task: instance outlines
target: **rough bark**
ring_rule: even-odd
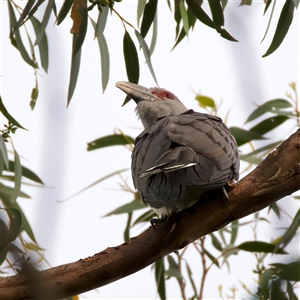
[[[174,251],[182,248],[193,241],[226,225],[232,221],[243,217],[260,210],[290,194],[300,189],[300,129],[295,133],[273,152],[253,171],[233,186],[228,188],[229,201],[218,193],[211,193],[186,210],[176,214],[171,215],[169,219],[149,228],[138,236],[116,247],[111,247],[90,257],[75,262],[36,272],[30,276],[20,275],[1,278],[0,285],[0,291],[1,299],[21,299],[44,298],[59,299],[78,294],[103,286],[140,270],[151,264],[160,258]]]

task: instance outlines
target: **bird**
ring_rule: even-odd
[[[181,101],[171,92],[163,88],[157,87],[147,88],[137,84],[124,81],[118,81],[115,86],[132,98],[137,105],[135,110],[145,129],[135,138],[131,166],[133,183],[145,205],[149,205],[160,218],[166,218],[174,212],[179,212],[195,204],[203,193],[211,189],[223,189],[227,183],[238,181],[239,177],[239,156],[238,147],[235,139],[228,128],[219,117],[187,109]]]

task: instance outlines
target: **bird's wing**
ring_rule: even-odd
[[[135,147],[132,156],[132,175],[135,186],[141,194],[145,202],[155,207],[167,202],[182,198],[187,194],[187,186],[194,186],[204,188],[216,188],[224,186],[228,180],[238,179],[239,162],[236,142],[227,128],[219,118],[205,114],[189,111],[185,113],[177,116],[169,116],[162,119],[143,131],[137,138],[135,142]]]

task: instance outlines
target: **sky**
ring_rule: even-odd
[[[6,109],[29,131],[19,130],[13,138],[14,145],[21,156],[22,163],[38,174],[46,185],[42,188],[24,186],[24,191],[31,195],[32,199],[22,199],[18,200],[31,223],[39,245],[46,249],[45,256],[52,266],[73,262],[122,243],[126,217],[122,215],[103,218],[108,212],[133,199],[133,195],[122,191],[120,187],[124,179],[133,190],[130,172],[123,173],[123,178],[114,177],[64,202],[60,202],[102,177],[117,170],[130,168],[130,151],[123,147],[113,147],[87,152],[87,143],[99,137],[111,134],[118,129],[131,136],[137,136],[143,128],[134,112],[135,104],[131,101],[123,107],[124,94],[115,87],[115,82],[127,79],[122,50],[123,25],[116,15],[109,16],[104,34],[109,47],[111,67],[109,84],[104,94],[102,93],[100,59],[98,47],[90,25],[83,48],[80,73],[76,89],[70,106],[66,108],[72,37],[69,32],[73,22],[68,18],[60,26],[55,26],[53,17],[47,29],[50,52],[50,62],[48,75],[39,69],[38,76],[40,93],[34,112],[29,107],[30,96],[35,80],[32,68],[25,64],[16,50],[10,45],[6,2],[1,2],[2,25],[1,30],[1,93]],[[174,23],[165,1],[159,1],[158,18],[158,41],[152,59],[159,85],[172,91],[189,108],[203,112],[194,99],[195,92],[212,97],[218,103],[223,102],[218,114],[223,119],[230,110],[226,125],[243,127],[244,121],[256,105],[275,98],[284,97],[289,90],[288,84],[294,80],[299,85],[299,13],[295,14],[293,23],[283,43],[277,51],[267,58],[262,58],[271,41],[282,4],[278,0],[268,37],[261,43],[270,15],[263,16],[264,4],[254,1],[252,5],[239,7],[239,2],[229,2],[225,11],[225,27],[239,42],[233,43],[223,39],[213,30],[198,22],[193,32],[171,52],[174,42]],[[153,273],[149,267],[135,274],[94,291],[86,293],[82,298],[93,299],[158,299]],[[206,299],[219,298],[218,286],[223,283],[226,292],[234,285],[239,287],[237,298],[245,295],[238,281],[251,282],[255,290],[255,276],[252,272],[254,261],[242,252],[232,260],[230,272],[225,268],[220,271],[213,267],[208,277],[204,295]],[[136,1],[124,1],[114,7],[127,20],[136,26]],[[140,68],[140,84],[150,87],[156,85],[139,50]],[[175,280],[168,280],[167,299],[177,299],[180,294]],[[294,125],[289,124],[281,131],[268,134],[270,138],[284,139],[288,137]],[[192,249],[188,255],[195,265],[194,274],[200,280],[201,271],[199,258]],[[292,200],[286,200],[284,208],[293,216],[297,208]],[[259,235],[262,239],[270,236],[269,228],[266,224],[259,227]],[[145,225],[132,228],[132,236],[137,235],[149,226]],[[254,238],[250,226],[245,236],[240,237],[241,241]],[[276,217],[264,214],[276,225]],[[133,40],[135,34],[129,30]]]

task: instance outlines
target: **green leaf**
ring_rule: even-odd
[[[248,131],[254,132],[258,134],[262,135],[274,129],[289,119],[287,116],[280,116],[280,115],[278,116],[271,117],[269,118],[264,120],[255,126],[249,129],[251,130]]]
[[[247,158],[258,154],[262,152],[269,152],[275,149],[276,147],[277,146],[283,142],[282,140],[275,142],[262,147],[255,150],[247,154],[241,155],[240,154],[240,159],[245,160],[247,160]]]
[[[0,184],[0,196],[3,203],[6,208],[14,208],[18,210],[21,213],[22,217],[22,230],[24,230],[32,240],[33,241],[36,243],[35,237],[31,227],[26,217],[17,202],[10,202],[9,198],[3,193],[3,185]]]
[[[136,199],[135,198],[132,202],[125,204],[117,208],[102,217],[107,217],[112,215],[116,215],[126,213],[130,213],[136,210],[144,209],[145,208],[145,204],[143,204],[140,200]]]
[[[205,253],[212,262],[213,263],[219,268],[220,268],[218,260],[209,252],[207,252],[209,251],[205,249]]]
[[[143,38],[146,36],[154,19],[156,13],[158,0],[149,0],[147,4],[145,6],[143,17],[141,25],[141,34]]]
[[[264,299],[269,299],[269,282],[273,274],[273,271],[271,269],[267,269],[262,275],[260,284],[259,285],[259,291],[263,296]]]
[[[250,252],[257,252],[270,253],[274,253],[274,252],[276,245],[264,242],[258,241],[253,241],[249,242],[245,242],[237,246],[238,249]],[[275,252],[278,254],[288,254],[283,249],[279,249]]]
[[[48,1],[41,24],[39,33],[36,36],[36,40],[34,44],[35,46],[40,44],[45,35],[45,30],[49,21],[53,6],[54,1]]]
[[[38,85],[37,76],[35,82],[35,86],[32,90],[31,95],[30,107],[32,111],[33,110],[36,104],[36,103],[39,93]]]
[[[71,67],[70,74],[70,78],[68,90],[67,106],[68,106],[74,93],[77,82],[80,67],[81,57],[81,49],[79,49],[75,55],[74,57],[72,54]],[[73,36],[73,52],[76,45],[76,42],[77,38],[75,34]]]
[[[14,26],[13,31],[15,31],[19,29],[19,28],[23,23],[23,22],[28,15],[35,2],[35,0],[28,0],[27,3],[24,8],[19,19]]]
[[[267,11],[269,7],[272,2],[272,0],[267,0],[264,11],[263,15],[264,13],[264,16]]]
[[[233,135],[235,138],[238,146],[240,146],[253,140],[260,140],[265,139],[263,136],[257,133],[250,130],[245,130],[241,128],[235,127],[231,127],[230,130]]]
[[[21,169],[22,175],[22,176],[27,178],[35,182],[42,184],[44,184],[42,180],[33,172],[29,169],[23,166],[22,167],[22,171]],[[13,172],[14,172],[15,168],[15,162],[10,160],[9,162],[8,171]]]
[[[237,220],[235,220],[230,224],[231,230],[230,244],[234,245],[234,244],[236,240],[239,227],[239,221]]]
[[[178,265],[175,260],[172,256],[173,255],[168,255],[167,258],[168,262],[170,266],[170,268],[178,268]]]
[[[69,12],[73,3],[73,0],[66,0],[62,2],[64,3],[63,4],[61,8],[56,21],[57,21],[57,25],[61,24],[61,23],[65,18]]]
[[[280,209],[276,202],[272,203],[269,207],[268,213],[270,210],[274,210],[273,211],[276,215],[279,220],[280,218]]]
[[[296,9],[298,8],[300,0],[293,0],[294,5]]]
[[[231,41],[238,41],[232,37],[225,29],[220,27],[215,24],[213,20],[209,17],[196,0],[186,0],[187,4],[196,17],[198,19],[203,23],[208,26],[212,28],[217,30],[217,31],[222,37]]]
[[[9,218],[10,223],[9,226],[8,232],[8,236],[6,236],[6,243],[8,243],[14,241],[17,237],[21,230],[22,218],[22,216],[19,210],[15,208],[6,208],[5,210]]]
[[[166,300],[166,295],[165,280],[164,273],[165,275],[164,258],[161,258],[154,263],[155,271],[155,276],[158,294],[159,294],[161,300]]]
[[[192,276],[192,272],[187,262],[186,263],[186,267],[189,279],[194,293],[195,298],[197,295],[197,291],[195,283]]]
[[[135,30],[135,34],[143,51],[144,56],[149,69],[152,76],[156,84],[158,85],[158,84],[152,64],[150,56],[150,51],[145,41],[141,35],[137,30]]]
[[[138,217],[132,225],[133,226],[134,226],[141,223],[148,222],[149,222],[156,217],[156,214],[151,210],[147,210],[146,212]]]
[[[171,268],[165,271],[165,276],[171,277],[175,277],[178,280],[183,280],[183,277],[179,269],[177,268]]]
[[[17,48],[20,53],[24,61],[34,68],[38,68],[36,62],[32,60],[27,51],[24,45],[20,34],[19,29],[18,29],[14,31],[14,28],[16,23],[16,19],[14,11],[12,6],[11,1],[7,1],[8,5],[9,14],[10,20],[10,39],[13,46]]]
[[[216,25],[220,27],[223,26],[224,26],[224,18],[222,6],[220,1],[212,0],[208,0],[208,1],[212,15],[213,20]]]
[[[97,32],[96,25],[96,24],[90,17],[90,19],[95,30],[95,36],[97,33],[97,39],[100,52],[101,64],[101,69],[102,87],[103,94],[107,86],[109,80],[110,62],[109,52],[106,40],[104,36],[105,35],[99,33],[103,27],[103,31],[104,30],[103,26],[99,27],[99,32]],[[106,17],[104,16],[103,15],[102,19]]]
[[[47,37],[45,31],[46,30],[42,31],[41,26],[42,26],[40,22],[33,16],[30,19],[31,22],[33,26],[36,36],[41,36],[38,44],[40,56],[41,64],[43,68],[46,73],[48,72],[49,61],[49,57],[48,53],[49,51],[48,46],[48,42]]]
[[[16,126],[25,130],[28,130],[25,128],[12,117],[7,110],[4,105],[2,99],[1,95],[0,98],[0,111],[9,122]]]
[[[286,283],[287,287],[288,299],[291,300],[296,300],[294,296],[294,293],[292,283],[291,285],[290,281],[287,281]]]
[[[297,213],[296,213],[294,218],[290,225],[279,241],[276,246],[275,251],[281,247],[283,248],[287,246],[290,242],[296,235],[298,229],[300,225],[300,209],[298,209]]]
[[[98,37],[102,35],[104,31],[106,25],[109,8],[108,6],[104,6],[106,7],[102,7],[102,12],[99,11],[98,18],[96,26],[95,25],[94,26],[95,22],[92,22],[92,23],[94,27],[95,33],[95,37]],[[92,20],[91,17],[90,19]]]
[[[152,55],[154,51],[156,44],[157,40],[158,24],[158,19],[157,14],[156,12],[153,23],[152,37],[151,39],[149,51],[150,51],[150,55]]]
[[[271,54],[280,46],[286,35],[288,31],[293,19],[294,9],[295,8],[294,4],[292,0],[286,0],[286,1],[281,12],[277,25],[274,36],[272,40],[271,44],[266,52],[262,57],[265,57]]]
[[[15,173],[14,180],[14,187],[13,191],[11,195],[11,202],[15,202],[19,194],[20,194],[21,188],[22,169],[19,156],[16,150],[14,148],[14,175]]]
[[[126,68],[127,76],[129,81],[133,83],[138,83],[139,77],[139,62],[136,48],[128,32],[126,30],[124,35],[123,42],[123,49]]]
[[[181,0],[179,3],[179,8],[181,16],[181,17],[183,24],[183,28],[186,34],[187,35],[188,35],[189,29],[190,28],[189,25],[189,21],[187,11],[185,7],[184,2],[185,1]]]
[[[210,233],[210,235],[212,239],[212,243],[215,248],[220,251],[224,250],[223,249],[222,246],[220,242],[217,238],[213,233]]]
[[[6,186],[0,182],[0,190],[1,194],[3,194],[10,198],[11,200],[11,196],[14,192],[14,189],[12,187]],[[20,191],[18,195],[16,196],[18,197],[30,199],[31,197],[27,194],[21,191]],[[13,203],[12,201],[11,203]]]
[[[137,6],[137,23],[139,26],[140,22],[140,21],[144,11],[146,3],[146,0],[139,0]]]
[[[292,108],[292,106],[290,102],[284,99],[276,99],[265,102],[264,104],[263,104],[259,106],[250,114],[245,123],[245,124],[259,117],[265,113],[269,112],[273,113],[276,112],[278,113],[276,114],[281,114],[277,112],[283,110],[281,109]]]
[[[209,107],[214,108],[216,107],[215,102],[212,98],[207,96],[201,95],[197,95],[195,98],[199,103],[200,106],[204,108]]]
[[[279,263],[269,264],[274,267],[275,267],[276,271],[275,274],[281,278],[286,280],[295,281],[300,281],[300,271],[299,273],[300,267],[300,261],[296,261],[288,264],[283,264]]]
[[[93,141],[88,143],[88,145],[87,150],[90,151],[106,147],[120,145],[124,145],[133,144],[134,142],[134,138],[131,137],[123,134],[112,134],[114,135],[110,135],[99,138]]]
[[[74,57],[81,48],[82,46],[86,35],[88,23],[88,13],[87,8],[86,8],[81,5],[80,4],[80,8],[79,12],[82,18],[81,21],[78,35],[75,34],[77,33],[73,33],[73,36],[76,36],[75,40],[74,38],[73,40],[72,57]]]
[[[0,134],[0,156],[1,160],[4,164],[6,168],[7,170],[8,168],[9,163],[7,150],[5,142],[2,136],[2,134]]]

